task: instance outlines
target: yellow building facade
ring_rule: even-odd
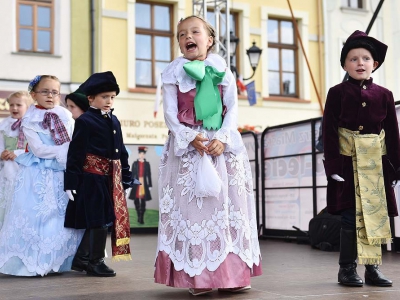
[[[168,133],[163,117],[162,104],[157,115],[153,115],[159,74],[169,61],[180,55],[176,39],[176,27],[180,19],[193,14],[193,3],[189,0],[145,0],[141,1],[129,0],[99,0],[89,1],[71,0],[71,80],[77,86],[93,72],[100,72],[110,70],[115,74],[121,90],[114,104],[115,112],[121,122],[125,142],[129,144],[163,144]],[[323,29],[322,24],[320,0],[259,0],[237,0],[228,2],[230,9],[231,30],[239,39],[236,56],[234,62],[239,73],[245,78],[253,73],[246,52],[254,42],[263,51],[254,77],[244,82],[246,84],[254,80],[257,94],[257,104],[250,106],[246,95],[239,95],[239,115],[238,126],[252,125],[260,131],[267,127],[322,116],[320,101],[324,98],[323,43],[321,39]],[[214,12],[216,8],[211,5],[207,8],[209,21],[215,24]],[[297,27],[293,24],[289,3],[292,9]]]

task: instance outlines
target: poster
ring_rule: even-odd
[[[307,122],[302,124],[272,129],[267,132],[264,137],[264,157],[266,158],[264,162],[265,211],[265,228],[269,229],[292,230],[294,226],[306,231],[310,220],[314,216],[313,205],[313,174],[312,139],[312,122]],[[316,177],[317,187],[317,209],[322,209],[326,199],[325,193],[326,189],[326,179],[322,162],[323,154],[317,153]],[[320,122],[317,122],[315,128],[315,136],[318,137],[318,133]]]
[[[142,191],[137,191],[137,189],[131,189],[126,190],[126,199],[128,207],[130,220],[130,228],[158,228],[159,206],[158,183],[158,168],[163,146],[161,145],[135,145],[127,144],[125,145],[129,155],[129,160],[130,170],[135,171],[133,175],[135,178],[139,179],[139,172],[141,168],[141,182],[143,182]],[[139,167],[138,160],[143,161],[142,168]],[[147,194],[144,190],[145,185],[147,188]]]

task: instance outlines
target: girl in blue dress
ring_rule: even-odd
[[[54,76],[44,75],[35,77],[31,82],[28,89],[32,97],[38,104],[30,106],[22,120],[21,126],[28,143],[25,153],[17,157],[16,161],[20,167],[15,180],[15,188],[11,204],[6,212],[3,226],[0,232],[0,273],[21,276],[43,276],[51,272],[61,272],[70,270],[73,257],[81,240],[83,231],[64,227],[65,212],[68,201],[68,197],[63,188],[64,184],[64,172],[66,164],[67,153],[74,123],[70,112],[61,106],[56,105],[59,101],[60,81]]]

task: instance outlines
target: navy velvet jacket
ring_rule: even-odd
[[[383,128],[385,132],[385,141],[387,149],[387,155],[382,156],[383,169],[388,210],[390,216],[397,216],[397,207],[393,189],[391,185],[393,180],[400,179],[400,145],[399,132],[394,101],[392,92],[385,88],[373,83],[372,78],[361,82],[350,77],[348,81],[338,84],[329,90],[325,106],[323,122],[324,165],[328,181],[327,194],[327,205],[329,213],[340,213],[343,209],[355,208],[355,193],[352,162],[352,157],[344,156],[339,153],[339,147],[338,126],[354,131],[360,131],[360,134],[379,134]],[[337,174],[346,180],[341,183],[330,178],[332,174]]]
[[[132,185],[132,175],[129,169],[128,156],[123,140],[120,122],[111,112],[110,116],[101,114],[101,110],[90,108],[76,120],[72,140],[69,147],[64,185],[64,190],[76,190],[76,195],[74,195],[74,201],[69,201],[66,214],[66,227],[79,228],[91,228],[108,224],[114,221],[113,205],[111,192],[112,188],[111,176],[101,175],[84,172],[83,167],[85,160],[87,154],[93,154],[113,160],[120,160],[122,169],[122,181],[125,189]]]

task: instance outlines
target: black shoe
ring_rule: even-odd
[[[380,270],[378,266],[376,265],[366,265],[365,274],[365,283],[369,285],[379,286],[384,287],[392,286],[392,281],[386,278]]]
[[[356,235],[355,230],[347,230],[342,228],[340,235],[340,246],[339,263],[340,267],[338,275],[338,282],[344,285],[348,286],[359,287],[363,286],[363,281],[357,273],[356,269],[357,265],[356,260],[357,256]]]
[[[346,265],[340,266],[340,267],[338,275],[338,282],[344,285],[349,286],[358,287],[362,287],[363,285],[363,281],[356,271],[356,265],[354,264],[348,264],[350,265]]]
[[[112,277],[116,276],[116,275],[115,271],[107,266],[104,262],[104,260],[100,260],[98,261],[90,261],[87,267],[87,275],[95,276],[100,277]]]
[[[89,262],[87,268],[87,275],[102,277],[112,277],[116,276],[116,273],[104,263],[105,251],[106,242],[108,231],[107,227],[98,228],[90,229],[90,251]]]

